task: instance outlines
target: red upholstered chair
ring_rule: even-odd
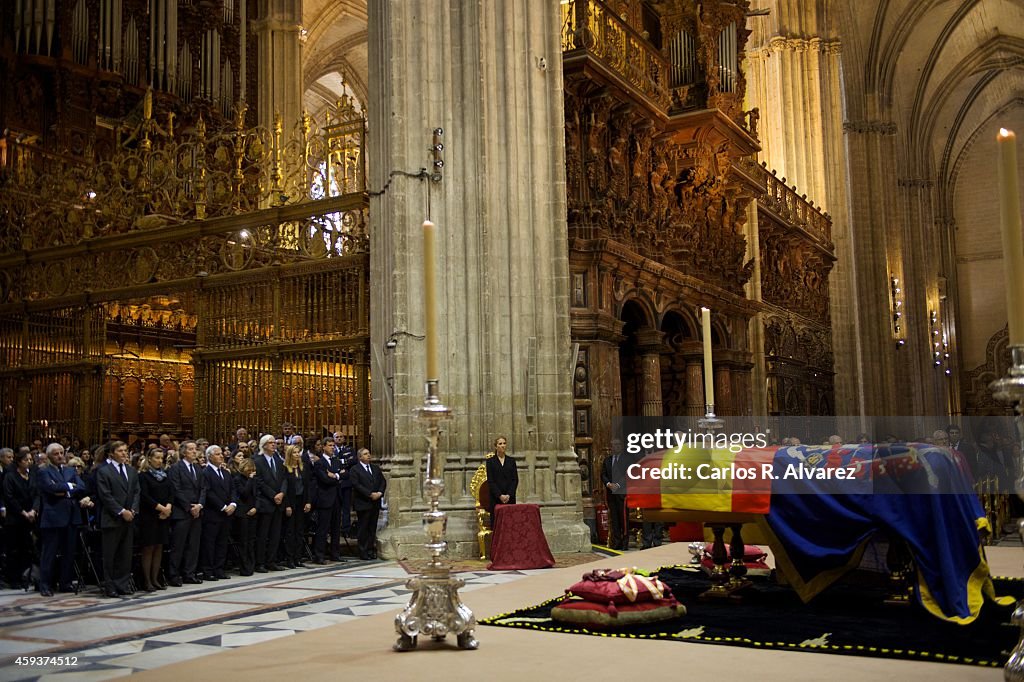
[[[489,549],[493,528],[491,516],[488,510],[490,506],[490,495],[487,480],[486,459],[494,456],[493,451],[486,455],[485,460],[478,468],[471,481],[471,493],[475,499],[478,525],[478,531],[477,535],[481,557],[481,560],[486,560],[489,556]]]

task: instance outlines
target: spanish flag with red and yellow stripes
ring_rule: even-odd
[[[768,514],[770,508],[774,449],[745,449],[739,452],[721,449],[688,448],[684,447],[651,454],[630,465],[627,470],[627,507],[649,509],[681,509],[703,511]]]

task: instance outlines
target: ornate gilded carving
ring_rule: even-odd
[[[639,11],[627,11],[623,17],[600,0],[567,0],[562,3],[562,28],[561,35],[562,49],[567,58],[577,52],[585,52],[650,103],[664,111],[668,108],[670,101],[668,86],[669,69],[667,60],[654,47],[643,33],[630,23],[639,20]]]
[[[964,413],[968,415],[1008,415],[1013,413],[1012,406],[994,399],[988,384],[1006,376],[1011,362],[1009,343],[1008,326],[1004,327],[991,336],[986,346],[985,362],[977,367],[964,373],[963,391],[964,403]]]
[[[362,150],[365,134],[365,118],[356,111],[345,97],[328,114],[322,127],[305,116],[290,137],[284,140],[280,129],[245,128],[245,105],[239,106],[234,124],[213,131],[201,116],[176,132],[170,118],[166,127],[149,117],[125,122],[127,138],[105,159],[94,156],[79,160],[58,156],[38,147],[34,138],[13,135],[4,141],[9,161],[0,171],[0,215],[10,227],[0,239],[0,255],[45,246],[71,246],[92,238],[167,227],[194,220],[249,213],[264,207],[296,204],[361,192],[366,188]],[[236,262],[234,257],[225,259],[226,266]]]
[[[762,297],[765,301],[800,314],[822,324],[829,324],[828,276],[832,267],[833,260],[807,244],[797,236],[782,229],[771,229],[770,220],[765,220],[769,225],[758,224],[762,227],[760,244],[761,250]]]
[[[768,401],[769,411],[776,414],[802,416],[831,414],[834,408],[833,363],[830,328],[798,317],[781,309],[776,309],[764,317],[763,323],[768,389]]]

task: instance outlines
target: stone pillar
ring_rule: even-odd
[[[647,417],[660,417],[664,415],[662,396],[661,369],[661,354],[665,349],[663,341],[664,333],[653,329],[637,331],[637,349],[640,356],[643,377],[641,415]]]
[[[257,18],[251,23],[258,49],[258,92],[257,96],[258,124],[272,130],[275,113],[281,113],[286,140],[301,115],[303,90],[301,42],[302,0],[259,0]],[[243,70],[241,78],[244,84],[245,74]]]
[[[377,87],[370,95],[369,170],[371,195],[371,357],[374,386],[371,429],[375,452],[384,457],[389,476],[390,526],[379,536],[382,557],[425,555],[421,525],[424,428],[412,415],[422,403],[425,374],[423,294],[422,222],[427,216],[439,226],[438,262],[440,395],[453,412],[439,444],[448,472],[463,472],[455,480],[464,481],[497,435],[506,435],[520,472],[520,494],[540,500],[548,542],[554,552],[589,550],[589,530],[582,521],[579,469],[573,451],[573,414],[566,209],[563,96],[560,63],[560,20],[558,4],[514,0],[498,3],[466,3],[443,0],[382,0],[369,4],[369,74]],[[449,555],[472,557],[477,550],[475,513],[463,489],[450,483],[442,502],[448,518]],[[429,149],[434,128],[443,128],[443,168],[435,169]],[[425,167],[439,171],[437,181],[404,176]],[[398,346],[384,351],[386,339],[398,332]]]
[[[899,414],[903,406],[897,398],[899,376],[911,361],[906,348],[899,347],[894,336],[890,280],[895,275],[904,287],[907,282],[903,270],[902,222],[895,193],[897,177],[892,159],[896,158],[896,125],[875,119],[847,121],[845,126],[852,188],[850,224],[858,226],[848,234],[849,263],[841,256],[835,268],[840,272],[840,265],[849,265],[853,287],[846,291],[839,290],[842,277],[831,279],[830,292],[833,297],[852,303],[857,336],[844,338],[836,327],[834,314],[833,334],[837,391],[844,378],[843,365],[851,361],[857,361],[864,386],[872,388],[862,393],[862,414],[871,415]],[[908,316],[904,299],[903,333],[906,338]]]
[[[749,391],[753,401],[743,403],[745,409],[751,409],[753,415],[767,416],[766,365],[764,346],[764,327],[763,314],[760,310],[751,317],[748,326],[749,347],[753,356],[752,371],[743,373],[750,381]],[[759,304],[762,300],[761,280],[762,264],[760,260],[759,231],[757,200],[748,203],[746,224],[747,240],[747,249],[746,258],[753,261],[753,275],[746,285],[747,299]]]
[[[731,372],[729,367],[725,365],[716,363],[713,368],[715,392],[715,411],[717,416],[733,416],[733,402]]]
[[[688,356],[686,367],[687,385],[687,393],[686,400],[688,416],[703,416],[705,408],[704,397],[703,368],[701,357]]]
[[[861,315],[858,294],[859,258],[850,209],[860,199],[852,198],[848,189],[866,181],[855,164],[849,164],[844,133],[847,113],[841,57],[841,44],[827,15],[818,4],[785,0],[772,4],[772,15],[752,24],[754,31],[747,49],[748,106],[760,109],[761,159],[830,215],[837,259],[829,279],[834,359],[836,411],[838,415],[869,415],[868,404],[875,385],[865,373],[865,359],[872,355],[860,341],[865,321]],[[764,384],[755,343],[754,408],[756,413]],[[863,430],[863,423],[857,419],[840,428],[850,431]],[[757,0],[752,5],[766,8],[770,3]]]
[[[905,364],[906,379],[899,383],[905,392],[900,397],[900,402],[911,407],[910,414],[943,416],[949,413],[949,378],[944,373],[942,367],[934,364],[930,312],[934,310],[938,314],[942,312],[937,282],[943,268],[943,243],[946,237],[935,225],[932,203],[932,182],[924,178],[899,178],[898,183],[901,190],[900,197],[906,218],[903,238],[909,254],[903,260],[907,339],[905,349],[913,361]]]

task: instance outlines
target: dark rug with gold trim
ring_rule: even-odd
[[[958,625],[937,619],[916,604],[897,606],[884,604],[887,593],[883,586],[846,583],[837,584],[808,604],[803,604],[792,590],[765,579],[757,580],[752,588],[744,592],[743,603],[701,602],[696,598],[710,585],[703,573],[688,567],[660,568],[658,575],[688,609],[686,617],[622,629],[594,629],[555,621],[550,618],[551,609],[562,597],[480,621],[484,625],[617,637],[663,639],[732,646],[931,661],[991,667],[1003,667],[1021,631],[1009,622],[1013,608],[986,603],[976,621],[968,625]],[[1024,580],[995,578],[996,594],[1020,598],[1024,593]]]

